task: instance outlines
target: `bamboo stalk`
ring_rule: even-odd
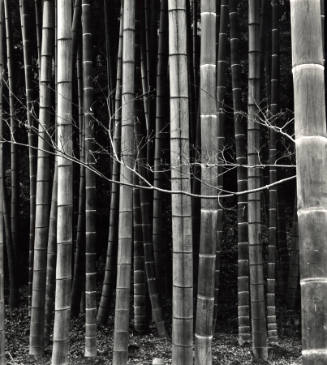
[[[268,339],[272,342],[276,342],[278,337],[277,328],[275,296],[276,280],[275,276],[276,258],[277,221],[277,187],[271,187],[269,190],[269,232],[268,255],[267,291],[267,315]],[[272,3],[272,20],[271,37],[272,41],[271,60],[271,93],[270,114],[273,126],[276,122],[276,116],[278,113],[279,76],[279,4],[278,0],[274,0]],[[272,184],[277,181],[277,170],[274,165],[277,159],[276,132],[270,127],[269,134],[269,162],[270,166],[269,171],[269,183]]]
[[[155,147],[154,156],[154,162],[153,185],[156,187],[164,187],[164,181],[165,177],[162,171],[165,167],[164,154],[168,148],[167,144],[168,126],[167,114],[168,104],[168,89],[166,80],[168,68],[168,34],[167,32],[168,24],[167,1],[161,0],[160,5],[160,23],[158,37],[157,73],[156,84],[156,111],[155,132],[154,143]],[[161,260],[162,256],[166,256],[166,249],[164,241],[163,202],[163,194],[156,190],[153,193],[153,204],[152,225],[153,229],[152,234],[153,250],[156,274],[159,283],[159,288],[165,286],[165,270],[161,264],[164,264]]]
[[[47,256],[46,283],[45,306],[45,341],[49,343],[50,330],[51,324],[53,317],[55,294],[56,268],[56,262],[57,228],[57,167],[55,167],[53,179],[51,205],[49,223],[49,232],[48,237]]]
[[[105,274],[103,283],[101,297],[97,317],[97,323],[103,323],[107,320],[109,312],[110,302],[114,285],[115,275],[115,271],[114,262],[117,250],[116,248],[118,237],[118,215],[119,193],[119,185],[114,183],[113,182],[111,189],[109,220],[109,226],[108,243],[105,268]],[[119,37],[119,41],[117,61],[116,92],[115,90],[115,103],[113,135],[113,148],[117,156],[113,155],[112,180],[117,181],[119,180],[120,168],[117,158],[120,158],[121,119],[121,107],[122,65],[123,29],[123,19],[122,15],[123,5],[122,1]]]
[[[16,143],[17,131],[16,133],[17,123],[14,114],[15,107],[14,102],[14,90],[12,50],[12,28],[10,14],[10,9],[8,0],[4,0],[4,11],[5,19],[6,41],[7,67],[8,83],[7,85],[9,93],[9,109],[10,131],[10,173],[11,177],[10,184],[10,224],[11,238],[13,250],[13,257],[14,263],[16,263],[18,246],[17,233],[17,221],[18,203],[17,199],[18,195],[18,188],[17,181],[18,177],[17,160],[17,148]],[[11,298],[10,307],[12,308],[16,305],[17,296],[15,292],[9,297]],[[14,275],[16,275],[15,271]]]
[[[4,156],[3,145],[4,144],[0,143],[0,201],[2,202],[0,205],[0,365],[6,365],[5,348],[5,309],[4,286],[5,282],[4,273],[4,220],[3,216],[4,188]],[[0,0],[0,141],[4,140],[3,139],[3,82],[4,60],[3,37],[3,0]]]
[[[188,80],[186,20],[186,5],[185,0],[168,0],[169,38],[170,118],[171,175],[171,186],[173,191],[180,190],[190,192],[189,149],[189,115]],[[172,227],[173,249],[173,286],[172,361],[172,365],[187,365],[193,363],[193,268],[192,245],[192,217],[191,200],[189,196],[178,194],[172,194]]]
[[[140,192],[138,188],[133,188],[133,241],[134,239],[133,248],[133,272],[134,282],[133,280],[134,296],[133,300],[134,308],[134,327],[136,332],[140,333],[144,333],[147,328],[146,299],[146,279],[144,261],[143,235],[142,230],[142,221],[140,201]]]
[[[327,325],[327,319],[325,307],[325,300],[327,293],[326,241],[327,227],[327,202],[326,197],[327,187],[326,170],[327,166],[326,151],[327,141],[325,99],[325,88],[320,13],[320,0],[291,0],[291,29],[292,51],[292,65],[294,92],[295,134],[297,172],[297,208],[299,232],[301,287],[302,354],[302,360],[305,365],[321,364],[326,363],[327,359],[325,329]]]
[[[218,187],[223,188],[223,170],[221,166],[224,164],[223,159],[224,143],[225,139],[224,134],[226,116],[225,113],[225,99],[228,67],[227,56],[227,44],[228,40],[227,35],[228,19],[229,21],[228,12],[228,0],[221,0],[220,11],[220,19],[219,32],[218,47],[217,70],[217,117],[218,129],[217,133],[218,151]],[[220,281],[220,256],[223,231],[223,209],[221,204],[218,204],[217,217],[217,236],[216,253],[215,276],[215,298],[214,321],[214,329],[215,329],[218,312],[219,283]]]
[[[118,239],[117,274],[115,312],[113,359],[113,365],[126,365],[128,358],[129,308],[129,304],[131,281],[131,251],[133,239],[133,207],[132,188],[126,185],[120,185],[119,198],[119,216]],[[131,170],[134,166],[135,153],[134,148],[135,98],[135,85],[134,81],[135,67],[135,0],[124,0],[123,17],[123,39],[122,62],[122,114],[121,119],[122,123],[121,136],[121,159],[123,163],[120,169],[120,182],[133,183],[133,174]]]
[[[96,162],[94,154],[95,141],[94,134],[94,115],[92,110],[93,96],[93,82],[92,39],[93,35],[91,25],[93,0],[82,0],[82,23],[83,57],[83,102],[85,130],[85,160],[87,167],[85,171],[85,192],[86,196],[85,215],[86,230],[85,253],[86,273],[85,296],[86,313],[85,320],[85,357],[95,357],[97,352],[96,343],[96,315],[97,311],[96,302],[96,205],[96,175],[89,169],[94,167]]]
[[[49,198],[50,194],[49,189],[50,172],[49,165],[49,154],[44,151],[48,150],[50,145],[48,131],[50,126],[51,100],[51,69],[53,53],[54,23],[54,5],[53,0],[44,0],[43,5],[42,40],[40,78],[40,95],[39,118],[37,164],[36,193],[36,207],[35,230],[34,254],[33,267],[32,302],[31,312],[30,335],[30,347],[29,352],[37,358],[42,356],[44,348],[44,322],[45,300],[46,276],[47,248],[49,216]]]
[[[241,166],[247,164],[246,147],[246,128],[243,117],[242,112],[241,66],[240,62],[239,47],[240,40],[238,27],[239,22],[235,4],[235,0],[229,0],[230,31],[231,68],[232,76],[232,88],[234,116],[234,127],[236,151],[236,161],[239,165],[237,169],[237,188],[239,192],[247,189],[247,172],[246,168]],[[240,345],[250,342],[251,338],[250,331],[249,288],[248,243],[247,203],[247,197],[240,195],[237,202],[238,250],[238,341]]]
[[[208,0],[201,0],[201,38],[200,61],[200,107],[201,129],[201,194],[206,195],[211,195],[216,193],[215,187],[218,183],[216,167],[207,167],[208,163],[215,165],[217,159],[219,144],[217,138],[219,134],[219,124],[217,123],[216,84],[216,48],[211,45],[216,45],[216,2]],[[218,237],[217,233],[218,205],[216,200],[201,200],[200,231],[200,242],[199,255],[196,321],[195,346],[195,359],[197,365],[212,364],[212,345],[214,314],[216,246]]]
[[[261,205],[260,192],[253,192],[248,195],[248,228],[249,250],[250,291],[252,335],[252,349],[254,357],[266,360],[268,356],[267,343],[267,335],[265,309],[265,300],[264,287],[263,266],[261,233]],[[258,105],[260,101],[260,31],[260,5],[258,1],[254,0],[249,0],[249,63],[248,86],[248,166],[257,166],[259,161],[258,154],[260,150],[260,129],[257,119]],[[260,173],[259,169],[250,167],[248,170],[248,189],[251,190],[260,187]]]
[[[78,209],[77,230],[74,257],[74,268],[72,290],[72,316],[77,316],[80,310],[81,297],[83,285],[83,274],[85,270],[85,167],[83,163],[85,162],[85,146],[84,148],[85,140],[84,114],[83,107],[83,75],[81,51],[81,41],[77,51],[77,59],[76,63],[77,71],[78,94],[79,134],[80,157],[81,164],[79,168],[79,186]]]
[[[71,26],[72,18],[72,0],[58,0],[57,3],[57,76],[57,111],[56,116],[58,152],[56,156],[58,180],[57,201],[57,258],[56,277],[55,310],[53,337],[52,365],[60,365],[67,364],[67,358],[69,347],[69,326],[71,307],[72,259],[72,234],[73,212],[73,169],[72,162],[65,155],[72,156],[72,30]]]
[[[29,192],[30,198],[29,229],[29,257],[28,264],[29,262],[28,271],[28,296],[29,308],[31,304],[32,274],[33,276],[33,252],[34,238],[35,216],[35,200],[36,178],[36,164],[35,141],[35,137],[32,130],[35,124],[33,120],[33,100],[32,77],[32,69],[31,61],[32,63],[30,40],[28,29],[28,24],[30,20],[30,15],[26,8],[26,0],[20,0],[20,14],[22,37],[23,44],[24,66],[25,83],[26,103],[27,132],[28,136],[29,152]]]

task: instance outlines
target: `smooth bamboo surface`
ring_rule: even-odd
[[[120,185],[119,190],[119,215],[118,238],[117,272],[114,335],[113,356],[113,365],[126,365],[128,358],[128,351],[129,331],[131,275],[133,235],[133,192],[131,187],[124,185]],[[131,169],[134,167],[135,156],[134,145],[135,102],[135,0],[124,0],[123,17],[123,38],[122,61],[122,104],[121,127],[121,159],[123,164],[120,167],[120,181],[133,184],[133,173]]]
[[[327,339],[326,332],[327,320],[326,309],[327,287],[326,245],[327,223],[327,181],[326,177],[327,161],[326,157],[327,143],[325,100],[325,84],[324,75],[320,0],[291,0],[291,26],[293,79],[294,89],[295,128],[297,175],[297,208],[299,231],[301,302],[302,341],[302,360],[304,365],[323,364],[327,363]]]
[[[72,0],[57,0],[57,18],[56,22],[57,42],[57,111],[56,115],[57,137],[58,150],[56,155],[57,171],[57,253],[55,301],[55,311],[53,335],[53,347],[51,365],[63,365],[68,364],[68,359],[71,305],[72,263],[72,236],[73,214],[73,170],[72,161],[65,157],[65,155],[72,156],[72,70],[73,66],[72,59],[72,31],[71,27],[72,17]]]
[[[189,162],[189,107],[188,84],[187,37],[186,4],[186,0],[168,0],[169,53],[170,119],[170,139],[171,175],[171,187],[173,191],[191,192]],[[172,194],[172,228],[173,250],[173,292],[172,325],[172,365],[188,365],[193,363],[193,261],[192,238],[192,210],[190,197],[182,194]]]
[[[218,185],[217,166],[211,167],[217,164],[219,149],[219,143],[218,139],[219,131],[217,112],[216,67],[217,59],[215,46],[216,42],[216,0],[201,0],[201,37],[200,60],[200,112],[201,134],[201,195],[213,195],[217,194],[216,186]],[[200,241],[198,275],[198,283],[195,338],[195,361],[197,365],[212,365],[212,346],[214,315],[215,287],[216,253],[216,247],[218,239],[217,231],[218,215],[218,200],[203,200],[201,202],[200,229]]]

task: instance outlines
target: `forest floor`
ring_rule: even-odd
[[[5,323],[6,329],[6,353],[8,364],[15,365],[49,365],[51,356],[51,343],[46,349],[44,358],[36,362],[28,353],[29,331],[29,317],[27,313],[26,306],[15,310],[10,314],[7,310]],[[111,365],[113,338],[113,330],[112,317],[109,321],[109,325],[99,327],[98,332],[97,344],[98,348],[98,355],[96,359],[85,359],[83,355],[84,341],[84,317],[80,316],[79,318],[72,321],[70,348],[70,352],[69,356],[71,365]],[[139,365],[151,365],[153,358],[160,358],[164,360],[166,364],[171,364],[171,346],[170,341],[156,337],[153,327],[147,335],[131,335],[130,339],[129,358],[128,364]],[[233,365],[261,364],[252,360],[251,349],[248,345],[243,347],[238,346],[236,334],[229,330],[216,333],[213,343],[213,364]],[[268,364],[284,365],[289,364],[301,364],[301,345],[298,336],[287,336],[283,335],[278,342],[269,349],[269,360]]]

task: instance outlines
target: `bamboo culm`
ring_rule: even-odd
[[[83,101],[85,134],[85,162],[88,168],[85,169],[85,228],[86,232],[85,247],[85,269],[86,273],[85,290],[85,308],[86,312],[85,321],[85,357],[95,357],[97,352],[96,343],[96,316],[97,312],[96,299],[96,203],[96,175],[89,169],[95,166],[96,161],[94,155],[95,149],[94,126],[94,115],[92,111],[93,95],[93,78],[92,45],[92,37],[93,37],[91,24],[92,18],[92,12],[93,0],[82,0],[82,14],[83,72]]]
[[[327,293],[326,241],[327,227],[327,189],[326,170],[327,166],[326,151],[327,143],[324,70],[323,61],[322,33],[320,17],[320,0],[290,0],[291,12],[292,70],[293,76],[295,123],[295,134],[297,177],[297,208],[299,235],[300,263],[301,305],[302,339],[302,361],[304,365],[323,364],[327,362],[325,329],[327,325],[327,319],[325,307],[325,300]]]
[[[45,299],[46,273],[48,230],[49,219],[50,175],[50,161],[49,154],[45,152],[48,148],[49,139],[48,134],[52,103],[51,102],[51,90],[52,74],[51,70],[53,53],[54,39],[54,5],[53,0],[45,0],[43,4],[42,37],[42,41],[40,75],[40,95],[39,118],[37,164],[36,195],[35,241],[34,246],[33,275],[31,316],[30,333],[30,354],[36,357],[42,356],[44,348],[44,321]]]
[[[56,115],[57,137],[58,150],[56,155],[57,171],[57,255],[56,275],[55,308],[53,338],[52,365],[62,365],[67,364],[67,358],[69,347],[70,313],[71,311],[70,302],[72,275],[72,234],[73,212],[73,175],[72,162],[64,156],[72,154],[72,32],[71,28],[72,16],[72,4],[71,0],[58,0],[57,5],[57,22],[56,26],[57,34],[57,78],[56,82],[57,88],[57,111]]]
[[[115,311],[113,357],[113,365],[126,365],[128,358],[129,322],[129,317],[132,255],[133,231],[133,193],[132,188],[126,185],[120,185],[119,190],[119,215],[118,238],[117,273]],[[120,167],[120,181],[133,184],[133,173],[131,170],[134,166],[135,153],[134,149],[135,145],[134,140],[135,106],[135,83],[134,79],[135,73],[135,0],[124,0],[123,15],[123,38],[122,61],[122,95],[121,136],[121,159],[123,163]]]
[[[216,48],[211,45],[216,43],[216,2],[209,0],[201,0],[201,26],[200,71],[200,87],[201,143],[201,194],[215,194],[215,187],[218,183],[216,167],[208,167],[207,163],[215,165],[219,150],[219,146],[217,138],[219,133],[219,127],[217,122],[216,85]],[[197,365],[206,365],[212,364],[212,345],[214,313],[216,249],[217,239],[218,205],[216,200],[203,200],[201,202],[200,229],[200,239],[197,294],[196,327],[195,340],[195,357]]]
[[[191,188],[190,184],[189,155],[189,107],[188,84],[187,38],[186,31],[187,27],[186,12],[186,0],[168,0],[168,6],[169,54],[169,75],[170,97],[170,156],[172,169],[171,174],[171,187],[173,191],[179,190],[190,192]],[[172,365],[190,365],[193,361],[193,262],[192,239],[192,209],[190,197],[182,194],[172,194],[172,229],[173,251],[173,284],[172,327]]]
[[[263,265],[261,229],[261,199],[260,192],[253,192],[248,195],[248,223],[249,257],[250,289],[251,316],[252,334],[252,350],[255,358],[266,360],[268,356],[265,303]],[[259,161],[258,152],[260,149],[260,129],[257,118],[258,106],[260,99],[260,78],[261,74],[260,69],[261,55],[260,42],[260,5],[259,1],[253,0],[249,0],[249,61],[248,84],[248,135],[247,139],[248,151],[248,166],[257,166]],[[248,189],[252,190],[260,186],[260,169],[250,167],[248,170]]]

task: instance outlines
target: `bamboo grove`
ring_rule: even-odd
[[[35,359],[43,359],[47,345],[52,348],[51,365],[69,364],[70,324],[72,317],[85,316],[85,357],[95,359],[98,352],[97,333],[100,326],[113,328],[112,365],[127,365],[131,330],[142,335],[153,325],[157,335],[171,341],[172,365],[213,365],[212,346],[215,333],[225,320],[226,295],[233,290],[228,303],[234,307],[239,345],[251,344],[254,359],[268,360],[268,347],[278,342],[282,310],[296,311],[301,299],[303,364],[321,364],[327,362],[326,323],[326,209],[327,183],[326,124],[324,70],[325,30],[324,0],[219,0],[33,0],[0,0],[0,364],[6,364],[4,315],[25,304],[30,321],[29,352]],[[290,91],[293,71],[294,95]]]

